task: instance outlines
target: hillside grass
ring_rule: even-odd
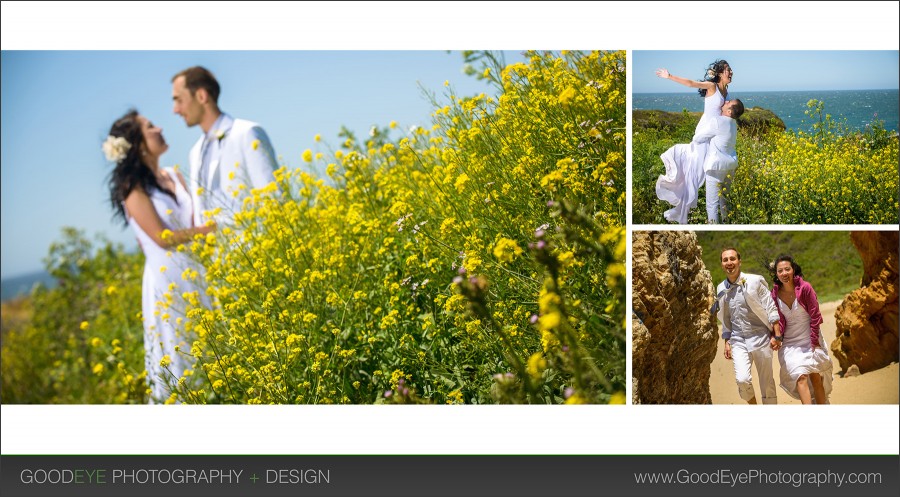
[[[731,209],[727,224],[897,224],[900,205],[898,182],[898,137],[896,132],[887,130],[877,121],[861,131],[852,131],[847,124],[826,113],[824,102],[810,99],[806,113],[811,133],[759,126],[756,118],[742,117],[738,122],[749,119],[739,130],[737,142],[738,164],[730,190],[723,193],[730,199]],[[672,206],[656,197],[655,188],[657,178],[666,171],[659,155],[673,145],[691,141],[698,118],[685,111],[680,119],[672,117],[654,119],[652,112],[642,111],[639,120],[635,114],[633,137],[632,184],[632,219],[634,224],[666,224],[662,213]],[[706,224],[705,186],[701,186],[697,207],[689,213],[689,224]]]
[[[770,231],[736,232],[707,231],[695,233],[703,250],[702,260],[711,273],[714,285],[726,278],[720,262],[721,250],[726,247],[736,247],[742,256],[742,271],[766,276],[770,289],[773,283],[763,262],[770,261],[782,254],[792,255],[803,271],[804,277],[816,291],[820,302],[840,300],[859,286],[862,273],[862,262],[850,239],[850,233],[845,231]]]

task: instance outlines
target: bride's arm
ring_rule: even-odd
[[[187,192],[188,190],[187,183],[185,179],[181,173],[177,170],[175,170],[175,174],[177,178],[177,179],[182,185]],[[213,229],[215,229],[215,223],[211,221],[209,222],[212,222]],[[192,217],[192,223],[193,221],[193,215]],[[194,206],[191,207],[194,208]]]
[[[163,224],[150,199],[143,189],[138,187],[132,190],[125,201],[125,208],[147,235],[151,237],[156,244],[163,248],[167,248],[191,241],[196,234],[207,234],[215,230],[215,225],[188,228],[171,231],[172,235],[163,237],[163,232],[167,230]]]
[[[715,83],[708,81],[696,81],[676,76],[671,74],[665,69],[658,69],[656,72],[657,76],[662,78],[671,80],[675,82],[691,88],[703,88],[711,91],[715,88]]]

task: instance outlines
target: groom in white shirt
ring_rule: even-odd
[[[265,131],[258,123],[233,118],[219,109],[218,102],[220,87],[212,73],[203,67],[196,66],[181,71],[172,78],[173,111],[182,116],[189,127],[200,126],[204,133],[190,151],[189,158],[194,225],[202,225],[210,218],[220,223],[230,223],[235,213],[241,209],[244,199],[251,189],[263,188],[274,180],[274,171],[277,167],[274,150]]]
[[[757,404],[750,366],[755,363],[762,404],[776,404],[777,400],[773,369],[773,350],[778,350],[782,342],[779,316],[763,276],[741,272],[741,255],[735,248],[725,248],[721,254],[721,264],[727,278],[718,285],[716,300],[711,311],[722,325],[722,337],[725,341],[724,356],[733,362],[739,396],[749,404]]]
[[[744,106],[738,98],[726,102],[722,107],[722,115],[710,118],[702,129],[698,128],[692,141],[701,142],[710,141],[703,166],[706,176],[706,204],[708,223],[717,224],[726,218],[728,211],[727,201],[724,195],[720,196],[720,192],[729,188],[738,164],[736,151],[737,125],[736,120],[744,113]]]

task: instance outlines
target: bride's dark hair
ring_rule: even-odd
[[[803,276],[802,269],[800,265],[796,263],[791,255],[784,254],[777,257],[774,261],[769,263],[767,268],[772,278],[774,284],[780,286],[781,283],[777,275],[777,267],[780,262],[786,261],[790,263],[794,272],[794,276]]]
[[[120,216],[127,225],[127,220],[123,203],[130,193],[136,188],[142,188],[149,196],[155,189],[167,194],[177,201],[174,193],[162,187],[149,167],[145,166],[141,158],[143,135],[140,123],[137,119],[139,114],[136,109],[131,109],[123,116],[114,122],[109,132],[109,136],[124,138],[130,145],[124,157],[117,161],[109,179],[110,200],[115,216]]]
[[[701,81],[709,81],[718,84],[720,77],[719,75],[723,72],[728,62],[724,60],[717,60],[709,65],[705,74]],[[706,97],[707,91],[704,87],[698,90],[701,97]],[[713,75],[709,75],[710,71],[712,71]]]

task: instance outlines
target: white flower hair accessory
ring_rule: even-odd
[[[710,79],[714,79],[716,75],[715,71],[712,69],[708,69],[707,74],[707,78]]]
[[[102,149],[107,159],[112,162],[118,162],[125,158],[132,145],[123,137],[114,137],[109,135],[102,145]]]

